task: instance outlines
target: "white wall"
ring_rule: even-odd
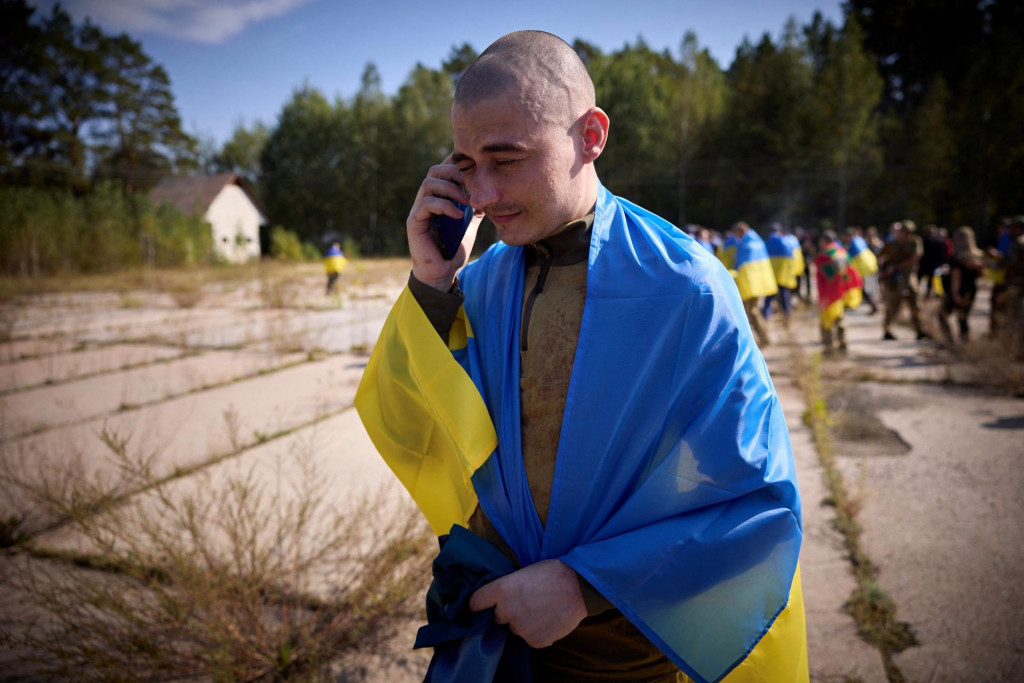
[[[260,257],[259,226],[265,219],[242,188],[236,185],[226,185],[213,201],[204,217],[211,224],[216,251],[226,260],[233,263],[239,263]]]

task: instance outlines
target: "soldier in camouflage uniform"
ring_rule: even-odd
[[[916,273],[923,251],[923,244],[921,238],[917,236],[915,223],[908,219],[893,225],[894,236],[883,248],[879,256],[881,262],[879,279],[882,286],[885,305],[885,312],[883,326],[883,340],[897,339],[890,328],[896,319],[905,300],[911,311],[911,318],[918,340],[931,338],[921,327],[917,297],[917,278]]]

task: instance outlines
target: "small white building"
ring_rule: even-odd
[[[219,256],[231,263],[242,263],[260,257],[259,227],[269,224],[265,209],[246,180],[234,172],[209,176],[173,177],[164,178],[152,191],[151,198],[157,204],[167,202],[192,215],[196,215],[204,219],[210,224],[215,248]]]

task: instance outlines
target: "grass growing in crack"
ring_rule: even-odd
[[[880,651],[888,680],[892,683],[901,683],[905,679],[893,660],[894,655],[918,643],[911,627],[905,622],[897,621],[895,604],[885,589],[877,581],[877,569],[860,544],[862,529],[858,521],[860,498],[850,495],[837,464],[830,430],[832,422],[820,385],[821,371],[821,356],[815,353],[808,363],[802,351],[795,347],[792,356],[792,362],[797,371],[807,409],[804,417],[812,432],[812,436],[823,471],[828,492],[827,503],[835,507],[835,526],[841,535],[857,586],[845,606],[856,622],[860,636]]]

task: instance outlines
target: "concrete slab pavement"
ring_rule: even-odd
[[[1024,452],[1024,401],[954,384],[969,368],[931,341],[914,341],[914,333],[904,325],[896,327],[897,341],[882,341],[881,318],[856,311],[846,313],[849,354],[824,361],[822,390],[833,393],[833,418],[845,421],[844,410],[865,411],[904,446],[896,449],[875,441],[869,428],[842,441],[842,428],[834,434],[837,463],[849,492],[860,499],[861,545],[878,568],[878,582],[894,599],[898,619],[910,624],[921,643],[894,656],[894,662],[906,681],[1024,681],[1024,637],[1018,613],[1024,601],[1024,499],[1020,496],[1024,475],[1020,459]],[[821,350],[811,311],[794,328],[798,342],[808,353]],[[986,291],[971,319],[972,332],[980,338],[988,328]],[[937,301],[922,306],[926,322],[935,317]],[[812,532],[806,539],[811,546],[818,545]],[[791,432],[799,431],[789,419]]]

